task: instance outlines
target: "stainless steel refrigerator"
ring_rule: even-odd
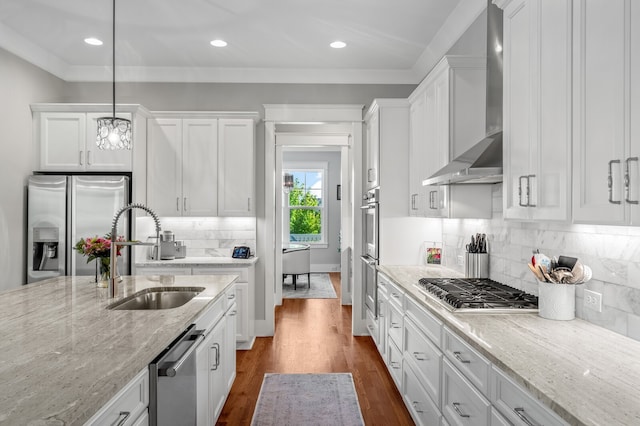
[[[27,283],[63,275],[95,277],[96,269],[95,260],[87,264],[87,258],[74,250],[75,243],[82,238],[104,236],[110,232],[114,215],[122,207],[130,203],[131,184],[129,175],[51,174],[36,174],[29,177],[28,183],[27,254]],[[118,272],[123,275],[130,274],[130,254],[127,247],[118,261]],[[130,240],[130,214],[120,220],[118,234]]]

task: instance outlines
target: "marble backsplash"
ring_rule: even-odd
[[[640,228],[624,226],[575,225],[558,223],[505,221],[502,215],[502,185],[496,185],[493,194],[493,219],[444,219],[442,224],[443,236],[443,264],[464,273],[464,265],[459,265],[458,256],[464,256],[465,248],[472,234],[479,232],[487,234],[490,263],[490,278],[537,295],[538,285],[527,265],[535,248],[550,256],[567,255],[577,257],[593,270],[593,277],[588,283],[576,287],[576,316],[590,322],[640,341]],[[584,289],[592,290],[602,294],[602,313],[584,308]]]
[[[253,254],[256,249],[256,219],[252,217],[213,217],[209,218],[175,217],[161,217],[161,224],[162,230],[169,230],[173,232],[176,240],[183,241],[187,248],[187,257],[230,257],[234,246],[242,245],[249,246]],[[136,219],[136,238],[143,240],[150,236],[155,235],[155,226],[151,217],[141,217]],[[137,253],[136,257],[143,255],[147,255]]]

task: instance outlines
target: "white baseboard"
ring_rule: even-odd
[[[314,273],[340,272],[340,264],[311,264],[311,272]]]

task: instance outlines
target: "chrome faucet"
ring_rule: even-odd
[[[108,297],[112,298],[115,297],[115,293],[117,266],[117,246],[146,245],[157,245],[158,258],[160,258],[160,232],[161,230],[160,221],[157,215],[149,208],[142,204],[137,203],[133,203],[119,209],[115,215],[112,222],[111,238],[110,261],[110,269],[111,275],[108,287]],[[152,244],[139,242],[117,242],[117,226],[120,216],[125,212],[135,208],[142,209],[151,215],[154,220],[156,227],[156,243]]]

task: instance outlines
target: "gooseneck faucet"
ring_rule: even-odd
[[[144,210],[151,215],[154,220],[156,228],[156,240],[157,248],[158,258],[160,258],[160,232],[161,230],[160,221],[156,213],[146,206],[139,203],[133,203],[119,209],[116,213],[112,222],[111,237],[110,260],[110,268],[111,276],[109,280],[108,291],[108,297],[112,298],[115,297],[115,293],[117,266],[117,250],[118,246],[135,245],[149,245],[141,242],[117,242],[117,227],[120,216],[127,211],[136,208]]]

